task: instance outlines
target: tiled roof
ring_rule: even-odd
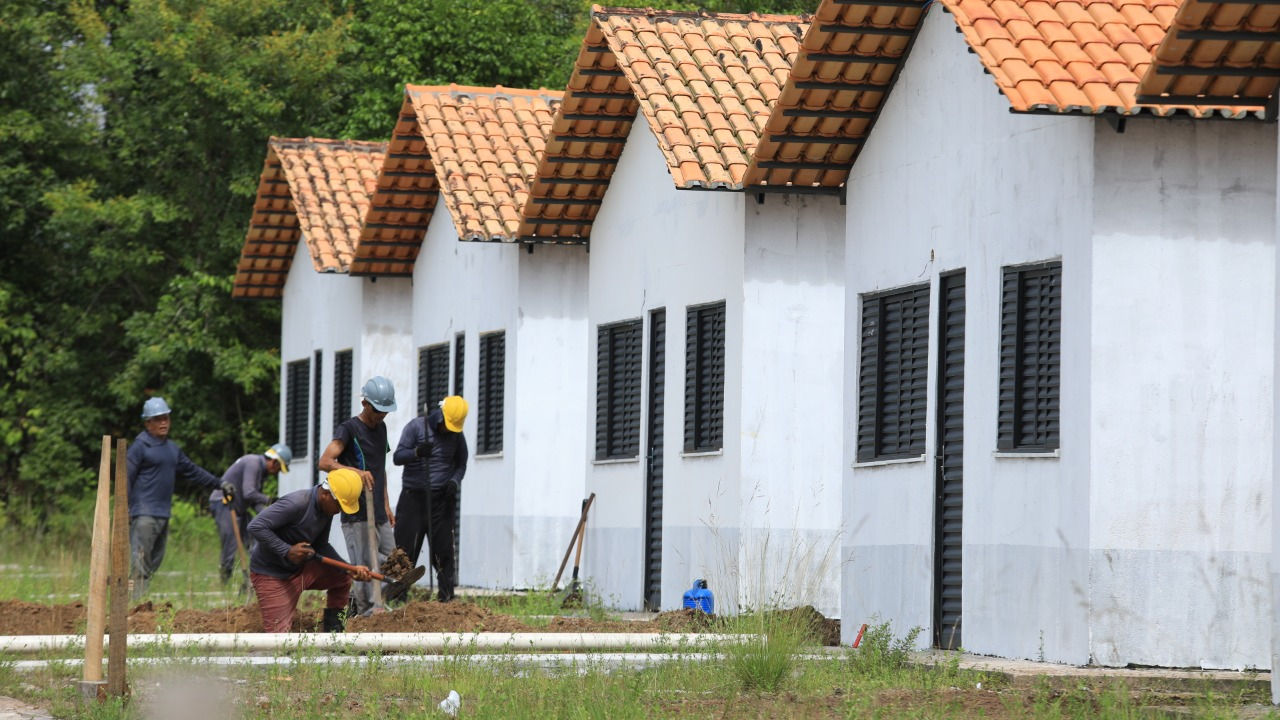
[[[1199,0],[1186,0],[1178,10],[1173,22],[1174,27],[1155,51],[1155,62],[1147,71],[1138,89],[1138,100],[1145,102],[1220,104],[1235,106],[1265,106],[1280,84],[1280,5],[1260,2],[1203,2]]]
[[[233,297],[273,299],[281,297],[298,241],[305,238],[315,269],[320,272],[347,272],[359,238],[361,220],[365,214],[386,149],[386,143],[317,139],[284,139],[271,137],[249,228],[236,273]]]
[[[440,181],[441,190],[461,240],[512,241],[520,239],[521,213],[529,194],[528,185],[545,150],[546,137],[562,98],[560,91],[462,87],[428,87],[411,85],[406,88]]]
[[[822,0],[803,38],[801,49],[767,123],[744,182],[747,186],[838,187],[844,184],[851,167],[890,92],[925,14],[924,5],[900,0],[845,2]]]
[[[1062,113],[1098,113],[1110,111],[1128,115],[1143,112],[1166,116],[1180,111],[1199,118],[1216,113],[1237,118],[1256,108],[1218,105],[1143,105],[1137,98],[1139,81],[1152,62],[1154,52],[1168,34],[1181,0],[940,0],[953,13],[962,33],[1016,111],[1042,111]]]

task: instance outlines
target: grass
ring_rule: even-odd
[[[48,709],[55,717],[79,720],[127,720],[159,717],[311,720],[321,718],[440,718],[436,705],[453,689],[463,697],[459,717],[470,718],[995,718],[1178,718],[1280,717],[1266,706],[1266,692],[1242,683],[1237,690],[1188,683],[1175,687],[1130,687],[1118,682],[1093,685],[1046,679],[1016,681],[1002,675],[962,670],[956,654],[935,665],[920,664],[912,652],[919,629],[897,632],[885,621],[871,625],[859,650],[817,648],[803,614],[773,610],[722,618],[712,631],[749,633],[747,641],[707,648],[675,653],[664,663],[637,669],[609,669],[600,654],[566,668],[523,662],[515,653],[479,653],[465,645],[448,651],[442,661],[430,662],[366,655],[362,666],[322,662],[326,648],[303,642],[283,653],[289,665],[219,667],[193,649],[162,644],[131,655],[164,658],[163,664],[131,666],[129,678],[134,694],[130,701],[86,702],[77,691],[80,668],[48,654],[49,667],[17,671],[16,658],[0,656],[0,693]],[[0,529],[0,564],[13,567],[0,574],[0,598],[63,603],[85,588],[87,549],[41,550],[42,543]],[[216,574],[217,543],[210,518],[177,518],[163,570],[175,573],[156,577],[152,586],[177,608],[204,608],[236,601],[234,589],[221,593]],[[562,612],[558,594],[542,591],[473,601],[532,623]],[[609,609],[589,593],[584,614],[604,617]]]

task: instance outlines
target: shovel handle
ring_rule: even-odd
[[[312,557],[323,564],[349,571],[356,571],[358,567],[353,565],[317,554]],[[371,577],[377,580],[385,582],[393,582],[386,578],[383,574],[370,570]]]

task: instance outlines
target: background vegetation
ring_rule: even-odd
[[[162,394],[175,410],[173,436],[197,463],[218,474],[238,455],[257,450],[277,437],[279,304],[232,302],[231,285],[269,135],[386,138],[394,122],[404,82],[563,88],[586,26],[590,3],[578,0],[7,0],[0,6],[0,373],[0,524],[65,533],[84,531],[101,434],[132,437],[141,430],[138,413],[145,397]],[[813,10],[817,0],[646,2],[646,6],[723,11],[801,12]]]

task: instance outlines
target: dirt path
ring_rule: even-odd
[[[55,720],[41,709],[24,704],[12,698],[0,696],[0,720]]]

